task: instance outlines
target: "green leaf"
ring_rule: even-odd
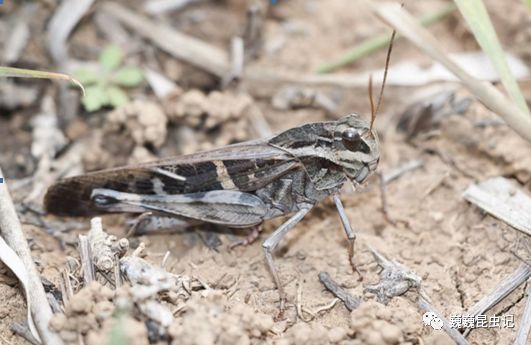
[[[504,52],[482,0],[454,0],[483,51],[488,55],[500,76],[503,86],[517,106],[525,113],[530,114],[526,101],[511,71],[505,58]]]
[[[137,86],[144,80],[144,76],[142,70],[136,67],[121,67],[112,77],[112,81],[116,84],[127,87],[133,87]]]
[[[98,82],[100,79],[98,75],[99,74],[94,71],[93,71],[86,69],[78,69],[80,70],[76,70],[73,74],[76,79],[81,83],[86,85],[89,86]]]
[[[89,112],[93,112],[98,110],[109,103],[109,98],[107,94],[103,88],[99,86],[93,86],[86,88],[86,93],[82,99],[82,103],[85,109]]]
[[[106,89],[106,90],[109,100],[109,104],[110,104],[114,107],[119,107],[128,103],[129,102],[129,98],[127,94],[121,89],[117,87],[110,87]]]
[[[120,47],[112,45],[105,48],[102,52],[100,56],[100,63],[105,70],[110,71],[117,68],[121,64],[123,57],[123,53]]]

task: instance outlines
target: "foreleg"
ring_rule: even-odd
[[[348,251],[349,262],[355,272],[361,276],[361,274],[353,261],[355,244],[356,235],[351,226],[347,215],[340,198],[338,194],[334,194],[333,199],[335,203],[337,209],[345,232],[347,236],[349,242]]]

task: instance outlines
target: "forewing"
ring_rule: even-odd
[[[157,161],[140,165],[105,170],[69,178],[63,180],[50,187],[45,197],[45,206],[48,212],[59,215],[78,216],[89,216],[106,212],[93,203],[91,199],[92,191],[97,188],[107,189],[127,193],[145,195],[170,195],[187,194],[217,190],[231,190],[247,192],[251,192],[266,185],[276,178],[298,167],[299,163],[288,154],[263,142],[256,142],[229,146],[215,150]]]

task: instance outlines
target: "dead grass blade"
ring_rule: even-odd
[[[531,236],[531,198],[519,186],[509,179],[502,177],[495,177],[479,183],[470,185],[463,194],[464,198],[484,211],[508,224],[517,230]]]
[[[459,10],[464,18],[482,49],[489,57],[500,76],[501,81],[509,95],[522,111],[531,116],[525,99],[516,81],[511,72],[502,47],[499,41],[485,6],[481,0],[455,0]]]
[[[479,81],[455,64],[440,48],[440,44],[432,34],[418,23],[412,15],[397,3],[385,3],[377,5],[370,5],[377,16],[394,28],[401,34],[406,37],[419,49],[443,65],[450,71],[456,75],[469,90],[473,94],[486,106],[503,118],[507,124],[521,136],[531,142],[531,118],[517,106],[492,85]]]
[[[7,244],[0,236],[0,262],[3,262],[15,275],[20,282],[23,288],[26,297],[27,311],[27,315],[28,325],[32,335],[40,342],[40,338],[35,326],[31,313],[31,300],[29,299],[28,282],[28,273],[22,261],[12,249]]]
[[[7,67],[0,66],[0,77],[9,77],[28,78],[51,79],[62,80],[66,80],[71,82],[77,86],[82,90],[83,94],[85,94],[85,90],[82,84],[77,80],[70,76],[66,74],[52,72],[32,70],[26,69]]]
[[[52,311],[48,302],[40,276],[39,272],[31,255],[31,252],[18,217],[6,183],[0,184],[0,233],[5,242],[16,254],[21,261],[26,270],[27,284],[27,299],[32,302],[27,304],[30,307],[34,322],[38,332],[44,344],[55,344],[60,345],[64,343],[56,332],[55,334],[49,327],[49,323],[52,316]],[[0,176],[4,176],[1,167],[0,168]]]

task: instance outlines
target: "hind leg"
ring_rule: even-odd
[[[161,216],[151,212],[144,212],[136,218],[132,220],[132,225],[128,232],[126,237],[136,236],[159,232],[183,232],[192,227],[194,223],[184,218]]]

